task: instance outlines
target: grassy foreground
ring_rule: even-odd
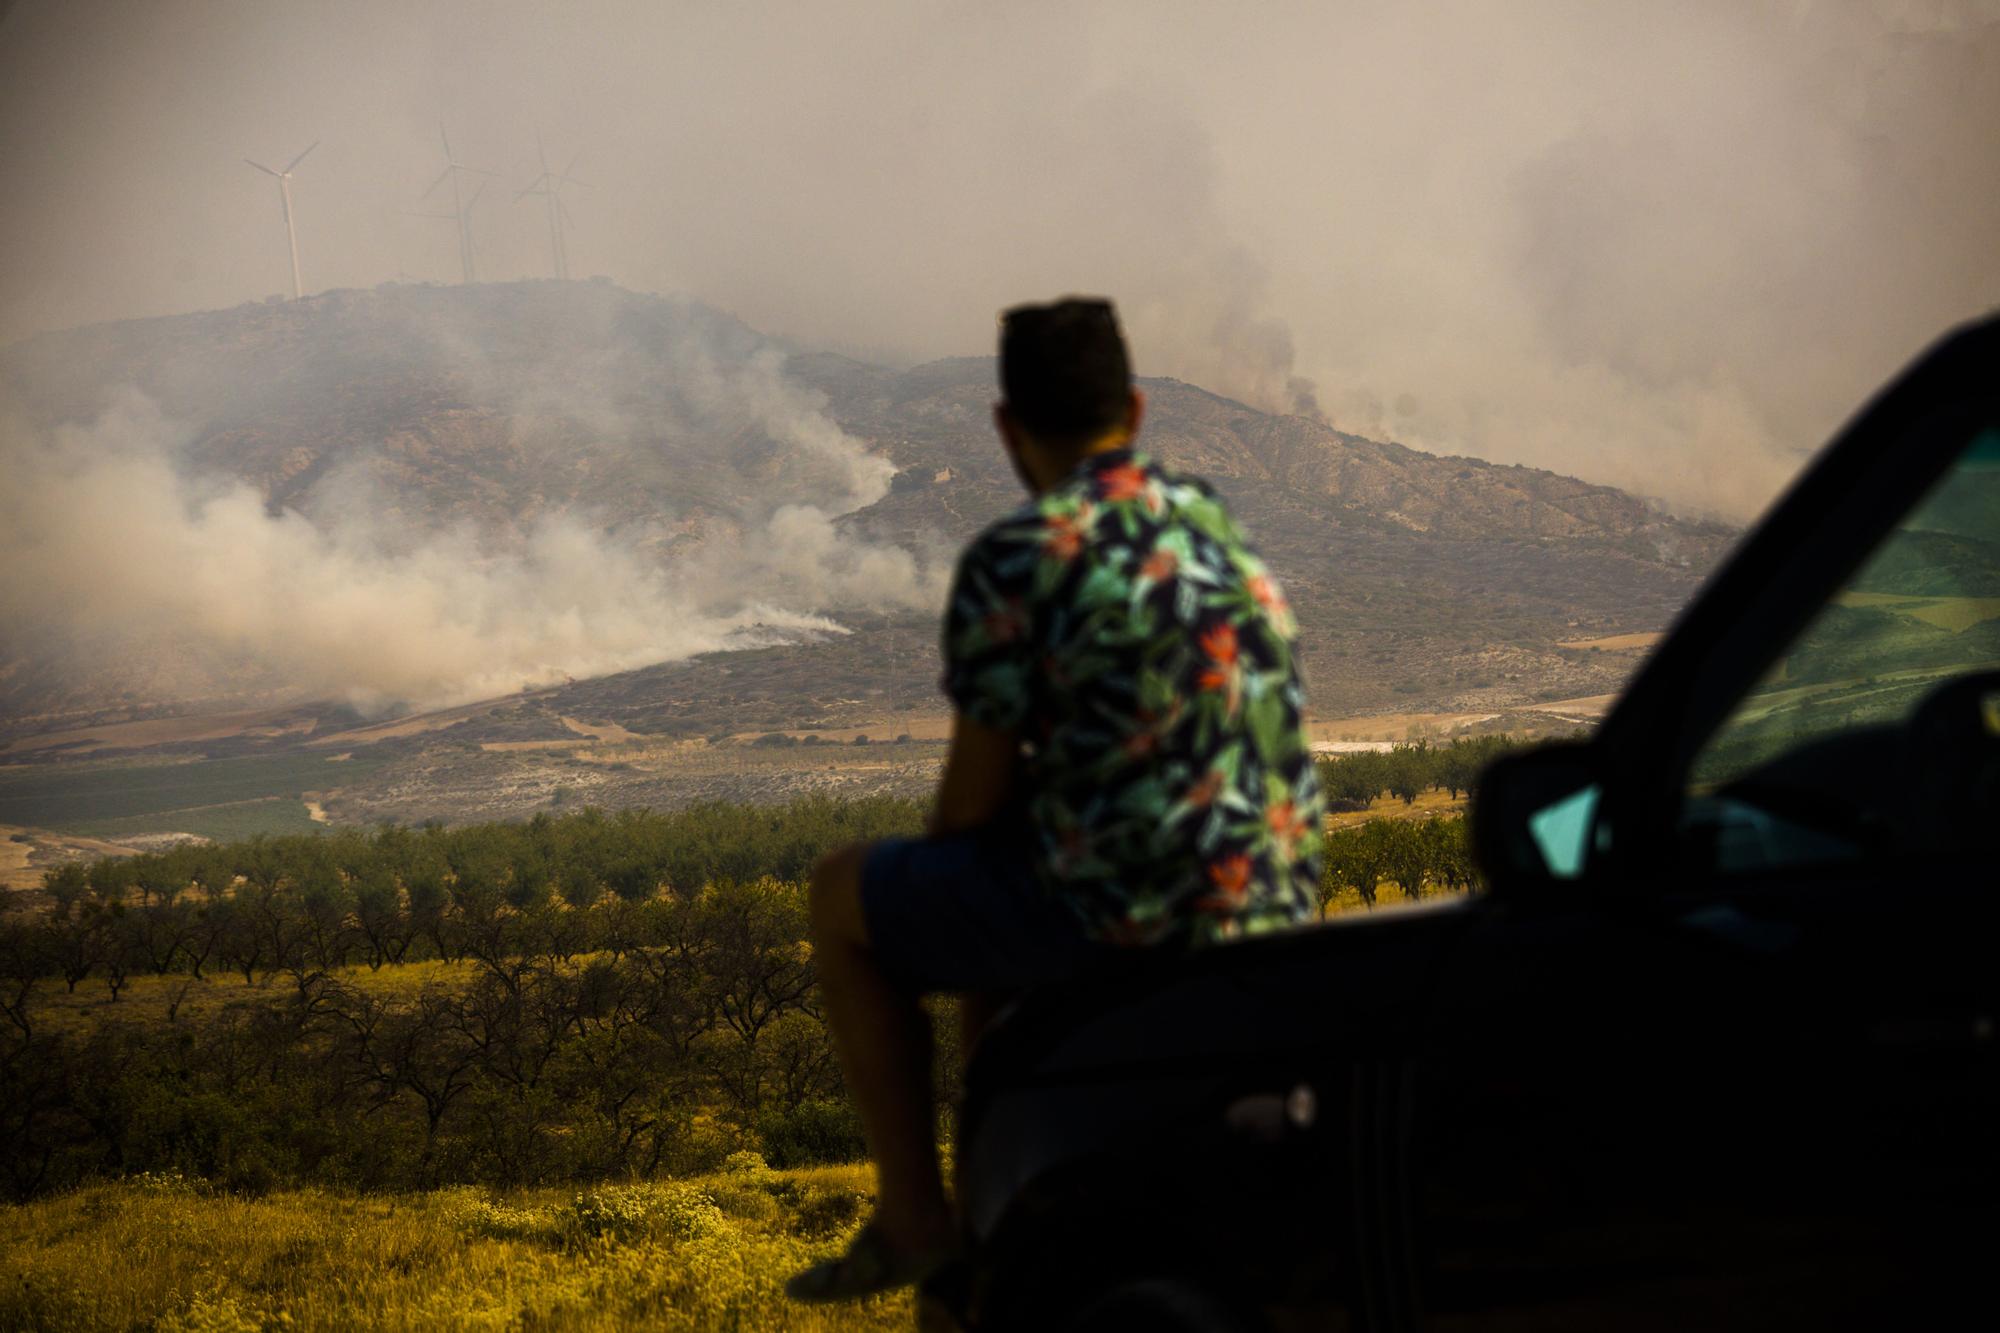
[[[790,1272],[843,1247],[871,1206],[871,1168],[865,1164],[779,1172],[746,1152],[712,1176],[588,1189],[493,1191],[468,1186],[401,1195],[302,1190],[249,1197],[215,1194],[178,1177],[142,1177],[82,1188],[0,1212],[0,1328],[228,1333],[263,1330],[518,1329],[553,1330],[868,1330],[910,1327],[908,1295],[827,1309],[792,1305],[780,1290]]]

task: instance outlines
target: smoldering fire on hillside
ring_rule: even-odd
[[[291,287],[287,240],[298,241],[309,306],[378,285],[480,275],[467,299],[508,299],[500,280],[570,271],[614,274],[628,287],[693,291],[759,325],[626,343],[648,363],[582,364],[549,324],[523,324],[512,348],[446,348],[444,376],[404,374],[394,354],[345,386],[341,420],[272,422],[284,387],[348,356],[280,313],[242,378],[116,385],[10,422],[1,611],[9,698],[35,696],[33,671],[116,673],[110,698],[334,692],[371,707],[432,703],[724,647],[834,633],[843,610],[933,611],[945,563],[920,531],[867,531],[900,449],[936,424],[881,411],[882,439],[834,422],[778,363],[802,345],[896,367],[987,347],[994,308],[1071,288],[1118,296],[1145,374],[1177,376],[1253,407],[1452,455],[1546,465],[1735,520],[1757,510],[1864,390],[1938,328],[1999,296],[1992,173],[2000,29],[1983,0],[1838,0],[1657,8],[1340,5],[1168,11],[1118,0],[1017,14],[889,3],[874,10],[585,4],[388,5],[19,3],[0,17],[0,145],[15,168],[0,225],[0,339],[96,319],[230,306]],[[1655,585],[1623,613],[1604,592],[1554,608],[1557,634],[1492,632],[1483,655],[1444,646],[1468,601],[1509,615],[1539,592],[1440,590],[1435,585],[1325,598],[1327,611],[1379,596],[1416,608],[1368,658],[1404,674],[1392,687],[1452,699],[1542,676],[1561,640],[1658,628],[1673,599]],[[422,193],[450,159],[517,176],[459,211],[456,255]],[[1620,549],[1697,569],[1716,543],[1655,522]],[[281,161],[319,142],[295,182],[296,228],[244,157]],[[504,197],[581,162],[568,223],[543,200]],[[556,492],[521,503],[518,476],[556,456],[577,460]],[[436,361],[447,329],[414,327],[394,351]],[[1589,694],[1616,682],[1565,678],[1549,687]],[[1357,675],[1350,645],[1319,657]],[[728,455],[719,480],[694,445]],[[1452,626],[1417,612],[1451,602]]]
[[[822,638],[867,620],[869,643],[803,689],[721,669],[652,682],[642,732],[658,729],[658,707],[699,693],[710,716],[769,714],[773,688],[792,700],[764,725],[801,725],[867,697],[934,698],[936,623],[951,550],[1022,497],[991,431],[992,363],[954,358],[902,372],[778,345],[719,312],[598,282],[401,286],[49,334],[0,352],[0,393],[18,406],[4,461],[25,484],[0,501],[0,604],[9,668],[0,682],[0,715],[45,731],[138,703],[239,707],[304,697],[341,698],[370,709],[447,703],[675,660],[708,650]],[[1612,689],[1620,669],[1560,648],[1562,640],[1658,628],[1731,536],[1729,528],[1685,521],[1627,494],[1553,474],[1431,455],[1257,410],[1178,381],[1151,380],[1147,448],[1224,486],[1301,608],[1304,650],[1323,707],[1367,707],[1411,695],[1483,708]]]
[[[681,421],[633,420],[627,406],[644,388],[599,375],[585,392],[559,353],[513,377],[434,326],[452,375],[477,380],[462,411],[494,421],[514,451],[569,448],[572,466],[629,475],[667,460],[631,456],[680,431],[715,455],[700,484],[712,488],[705,505],[676,492],[671,476],[651,504],[597,512],[588,496],[533,495],[438,516],[393,484],[393,446],[335,451],[298,509],[273,500],[293,478],[281,471],[263,488],[244,478],[244,459],[207,471],[201,445],[214,452],[217,420],[179,420],[133,385],[111,388],[105,409],[83,423],[13,424],[0,437],[0,461],[11,482],[0,509],[0,616],[7,656],[120,679],[152,700],[272,694],[343,698],[362,708],[433,707],[730,648],[763,646],[845,632],[830,611],[934,608],[941,594],[935,558],[842,529],[835,521],[886,494],[894,465],[828,420],[768,346],[723,348],[691,319],[646,349]],[[226,405],[227,388],[181,392]],[[572,439],[536,434],[556,422]]]

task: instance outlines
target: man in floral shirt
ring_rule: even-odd
[[[997,430],[1032,500],[978,536],[959,562],[944,626],[944,689],[956,708],[953,739],[928,836],[844,849],[819,865],[811,888],[816,959],[828,1023],[879,1170],[878,1212],[845,1256],[801,1273],[789,1288],[799,1299],[844,1299],[918,1280],[951,1254],[953,1230],[935,1161],[929,1101],[929,1036],[916,996],[937,991],[993,996],[1061,977],[1122,946],[1193,948],[1297,924],[1314,915],[1323,806],[1301,721],[1304,702],[1293,652],[1294,621],[1281,591],[1207,484],[1166,470],[1133,445],[1144,409],[1110,303],[1073,299],[1010,311],[1003,322]]]

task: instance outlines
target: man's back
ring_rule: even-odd
[[[1121,448],[1086,455],[1068,477],[983,533],[961,560],[945,628],[946,690],[969,719],[1020,734],[1027,750],[1021,784],[1039,878],[1099,939],[1116,943],[1197,944],[1294,924],[1311,915],[1315,901],[1322,804],[1301,721],[1303,699],[1293,654],[1291,613],[1274,581],[1207,484],[1166,471],[1142,452]]]

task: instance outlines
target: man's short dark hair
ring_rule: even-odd
[[[1003,395],[1012,417],[1031,434],[1053,441],[1082,441],[1098,435],[1123,421],[1129,403],[1132,379],[1128,353],[1112,303],[1105,299],[1069,297],[1046,305],[1021,305],[1003,313],[1000,343],[1000,376]]]

